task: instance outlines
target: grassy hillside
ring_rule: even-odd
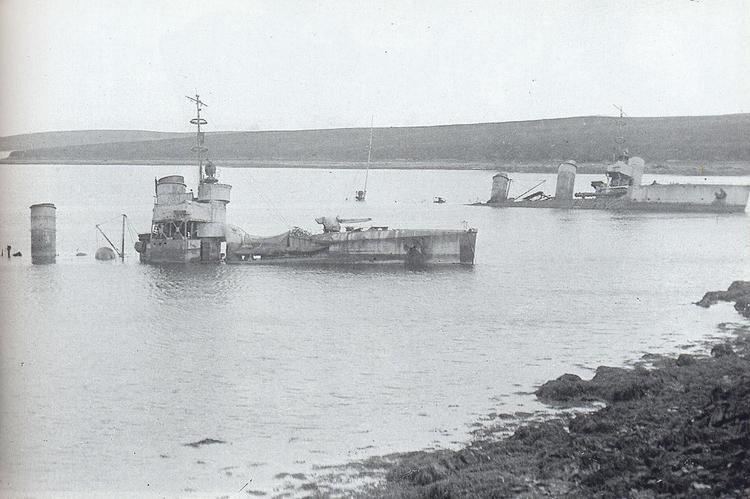
[[[649,118],[627,118],[623,127],[618,126],[618,119],[609,117],[583,117],[515,122],[417,127],[380,128],[374,130],[372,157],[374,161],[470,162],[489,163],[547,163],[571,158],[581,162],[598,162],[610,160],[616,148],[615,137],[622,134],[631,153],[644,157],[650,163],[670,160],[691,161],[750,161],[750,114],[716,116]],[[272,161],[332,161],[357,162],[366,160],[369,128],[295,131],[229,132],[208,134],[206,141],[211,159],[229,161],[236,164],[261,160]],[[190,161],[194,157],[190,150],[194,138],[189,133],[159,140],[124,141],[30,149],[14,152],[7,161],[113,162]]]
[[[80,131],[67,131],[35,133],[0,137],[0,151],[10,151],[46,148],[54,148],[103,143],[137,141],[158,140],[185,136],[185,133],[158,132],[134,130],[82,130]]]

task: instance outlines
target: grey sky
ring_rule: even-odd
[[[616,114],[612,104],[621,104],[630,116],[722,114],[750,111],[750,3],[740,0],[560,1],[292,1],[0,0],[0,65],[2,69],[0,135],[53,130],[111,128],[186,131],[191,110],[184,96],[198,91],[208,104],[209,130],[287,129],[368,126],[373,114],[376,126],[417,125],[518,120],[596,114]]]

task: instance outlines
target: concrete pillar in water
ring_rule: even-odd
[[[55,263],[56,255],[56,208],[54,204],[50,203],[39,203],[31,206],[31,248],[32,264],[44,264]]]
[[[488,203],[501,203],[507,201],[507,197],[509,189],[510,181],[507,173],[498,173],[493,176],[493,181],[491,195]]]
[[[572,203],[574,192],[574,187],[577,168],[577,164],[573,160],[567,161],[559,165],[557,179],[555,195],[555,201],[561,206],[570,206]]]

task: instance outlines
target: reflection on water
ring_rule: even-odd
[[[234,494],[241,488],[271,492],[290,480],[299,486],[319,467],[388,452],[446,445],[469,438],[470,424],[492,412],[532,412],[539,406],[529,394],[537,384],[568,371],[587,376],[593,366],[630,360],[647,351],[672,351],[713,331],[717,322],[737,319],[730,307],[703,310],[690,304],[707,289],[719,289],[750,272],[746,216],[680,215],[477,208],[459,204],[489,189],[491,172],[372,172],[367,204],[332,199],[358,172],[224,170],[225,180],[234,184],[229,220],[257,233],[275,233],[287,228],[277,217],[303,224],[326,210],[345,216],[367,215],[391,226],[457,228],[465,220],[479,229],[475,267],[408,271],[400,267],[301,267],[237,265],[145,266],[131,256],[124,264],[73,257],[77,247],[92,255],[97,245],[93,225],[126,210],[136,227],[149,227],[152,177],[174,171],[170,168],[106,168],[13,167],[5,176],[13,208],[0,213],[0,239],[28,251],[28,205],[51,200],[58,204],[58,264],[32,267],[27,257],[0,261],[0,300],[4,329],[0,341],[0,464],[5,492],[87,490],[193,495]],[[69,194],[61,184],[85,173],[97,188]],[[249,178],[267,188],[263,202],[248,189]],[[227,442],[193,447],[184,445],[208,438]],[[450,200],[444,206],[430,203],[437,193]],[[37,175],[34,192],[25,189],[27,177]]]

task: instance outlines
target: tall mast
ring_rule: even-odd
[[[369,169],[371,158],[371,152],[373,136],[373,130],[374,116],[371,116],[371,123],[369,139],[368,152],[366,175],[364,185],[364,193],[366,196],[367,188],[367,184],[369,173]]]
[[[191,119],[190,123],[197,126],[196,141],[195,145],[191,149],[197,156],[199,171],[199,183],[203,181],[203,166],[204,154],[209,150],[204,145],[204,132],[201,131],[201,125],[206,125],[207,121],[201,117],[201,108],[208,105],[201,101],[198,94],[196,93],[195,97],[185,96],[196,104],[196,118]]]
[[[626,113],[624,113],[622,106],[615,105],[613,104],[614,107],[619,110],[619,118],[617,122],[618,132],[616,139],[615,137],[616,149],[616,155],[614,159],[616,162],[626,156],[626,152],[627,148],[624,146],[625,140],[624,128],[626,125],[625,119]]]
[[[122,216],[122,230],[121,245],[121,249],[120,256],[122,261],[124,261],[125,255],[125,228],[126,216],[124,213]]]

